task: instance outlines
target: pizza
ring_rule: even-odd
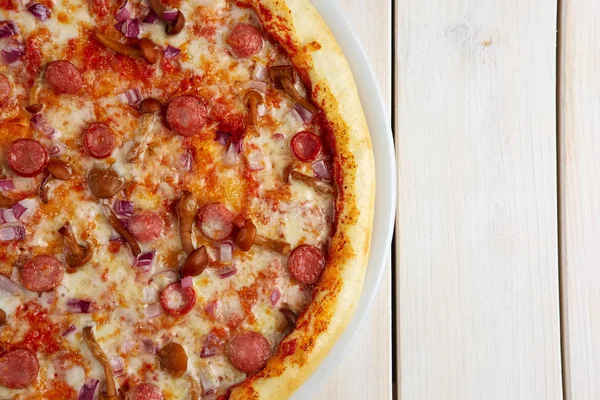
[[[374,208],[374,163],[369,134],[350,67],[325,23],[307,0],[125,0],[0,0],[0,399],[146,399],[287,399],[315,370],[346,327],[359,299],[367,266]]]

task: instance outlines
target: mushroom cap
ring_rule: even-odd
[[[295,83],[296,79],[294,67],[290,65],[281,65],[277,66],[274,66],[269,69],[269,75],[274,84],[277,89],[283,89],[283,85],[281,83],[281,79],[289,79],[293,83]]]
[[[244,96],[243,101],[245,105],[249,105],[249,102],[252,100],[256,101],[256,104],[263,104],[264,101],[262,96],[261,93],[254,89],[251,89],[246,92]]]

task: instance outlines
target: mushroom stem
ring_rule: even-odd
[[[14,203],[14,201],[6,196],[4,194],[0,193],[0,207],[3,208],[7,208],[11,207]]]
[[[140,50],[119,42],[101,34],[97,32],[94,34],[98,41],[108,48],[117,53],[125,55],[136,58],[142,58],[143,56],[142,51]]]
[[[295,179],[301,181],[310,186],[323,193],[328,194],[335,194],[335,190],[334,186],[328,183],[313,177],[308,176],[297,171],[291,171],[290,176]]]
[[[247,91],[244,96],[243,100],[245,104],[249,107],[250,111],[251,119],[251,126],[256,126],[258,119],[258,105],[263,103],[263,99],[261,94],[257,91],[252,89]]]
[[[87,263],[91,259],[92,255],[91,247],[88,245],[84,246],[79,244],[73,233],[70,223],[68,221],[64,226],[60,228],[58,232],[62,235],[67,247],[64,252],[67,264],[68,265],[67,272],[71,273],[75,272],[77,268]]]
[[[149,4],[153,11],[157,14],[159,19],[163,20],[163,14],[166,10],[159,0],[149,0]]]
[[[178,201],[177,206],[177,211],[179,222],[179,234],[183,249],[188,254],[192,253],[195,249],[192,240],[192,227],[195,216],[198,210],[198,206],[196,198],[191,192],[185,191]]]
[[[292,81],[288,78],[283,77],[285,78],[281,78],[281,84],[288,95],[301,105],[312,113],[317,111],[316,107],[310,102],[302,96],[300,94],[296,89]]]
[[[133,235],[127,230],[123,224],[116,215],[108,203],[108,201],[104,199],[105,200],[101,200],[102,209],[110,225],[116,230],[119,235],[123,237],[128,244],[131,249],[134,256],[137,257],[141,253],[141,249],[137,241]]]
[[[50,188],[49,187],[50,182],[54,179],[52,175],[51,174],[47,174],[42,181],[40,186],[39,193],[40,200],[45,204],[47,204],[49,200],[49,196],[48,198]]]
[[[108,400],[114,400],[118,399],[113,371],[110,363],[108,359],[98,343],[90,326],[83,328],[83,338],[94,357],[100,362],[104,370],[106,381],[106,394]]]
[[[254,244],[261,246],[264,246],[270,248],[275,251],[284,255],[288,255],[291,249],[291,245],[285,241],[275,240],[265,237],[261,235],[256,235],[255,238]]]

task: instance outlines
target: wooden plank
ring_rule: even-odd
[[[315,396],[314,400],[349,399],[367,399],[385,400],[391,398],[391,268],[389,261],[379,291],[369,314],[359,334],[345,359],[330,377],[319,395]],[[341,8],[345,11],[345,15],[363,46],[378,77],[389,111],[391,108],[391,0],[378,0],[367,2],[348,0],[338,0]]]
[[[563,340],[565,396],[567,400],[600,399],[600,264],[600,249],[598,237],[600,230],[600,182],[598,172],[600,168],[600,101],[598,90],[600,71],[600,55],[597,44],[600,27],[600,3],[594,0],[563,1],[561,7],[561,27],[559,43],[561,53],[560,70],[560,122],[559,126],[561,170],[560,203],[562,303],[563,309]]]
[[[490,1],[452,0],[405,0],[397,2],[396,95],[396,131],[399,165],[399,222],[397,231],[398,277],[399,386],[400,400],[513,400],[562,399],[558,287],[555,86],[556,0]]]

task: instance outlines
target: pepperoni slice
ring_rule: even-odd
[[[191,136],[196,134],[203,129],[207,122],[207,117],[208,113],[206,107],[200,100],[195,97],[186,95],[177,97],[170,102],[167,108],[166,115],[167,122],[172,129],[184,136]]]
[[[22,389],[32,384],[37,378],[39,370],[39,365],[37,357],[34,353],[24,349],[17,349],[11,351],[0,357],[0,386],[2,386],[13,389]]]
[[[21,270],[20,279],[24,287],[33,292],[44,292],[52,290],[62,282],[64,271],[62,266],[58,260],[54,257],[49,255],[38,255],[26,263]]]
[[[227,42],[235,55],[239,58],[246,58],[254,55],[261,51],[263,44],[263,39],[260,30],[249,24],[241,23],[235,26],[227,40]]]
[[[163,396],[159,388],[153,384],[147,383],[143,383],[136,386],[132,391],[131,400],[163,400]]]
[[[5,103],[10,99],[11,95],[11,88],[10,83],[7,76],[1,73],[0,74],[0,105],[1,105]]]
[[[239,370],[247,374],[253,374],[264,368],[271,354],[271,349],[269,341],[261,334],[253,331],[249,331],[236,335],[229,344],[228,351],[228,357],[231,363]]]
[[[110,128],[105,123],[94,122],[87,127],[83,135],[83,142],[86,152],[96,159],[103,159],[109,157],[115,149],[116,144],[116,140],[114,135]]]
[[[48,160],[48,155],[47,151],[38,141],[31,139],[19,139],[11,144],[8,150],[7,159],[9,167],[17,174],[24,177],[32,177],[42,172]]]
[[[325,267],[325,257],[321,250],[314,246],[310,245],[301,245],[294,249],[290,254],[288,261],[288,268],[292,276],[298,281],[303,284],[309,285],[316,284],[319,280],[322,273]]]
[[[160,296],[160,302],[164,309],[173,317],[179,317],[188,313],[193,307],[196,301],[196,294],[192,285],[184,289],[179,282],[173,282],[163,290]]]
[[[75,65],[68,61],[62,60],[55,61],[48,64],[45,71],[45,78],[47,83],[55,92],[59,93],[74,94],[80,90],[83,84],[82,75]]]
[[[310,162],[315,161],[322,151],[322,146],[320,138],[314,133],[307,131],[303,131],[296,134],[292,139],[290,143],[290,146],[296,158],[303,162]]]
[[[149,242],[158,238],[162,235],[164,228],[164,220],[156,213],[149,211],[146,211],[132,215],[128,222],[128,229],[135,237],[139,242]]]
[[[199,214],[201,231],[204,235],[213,240],[223,240],[227,238],[232,234],[233,228],[234,215],[223,205],[219,203],[213,203],[207,205],[201,209]]]

